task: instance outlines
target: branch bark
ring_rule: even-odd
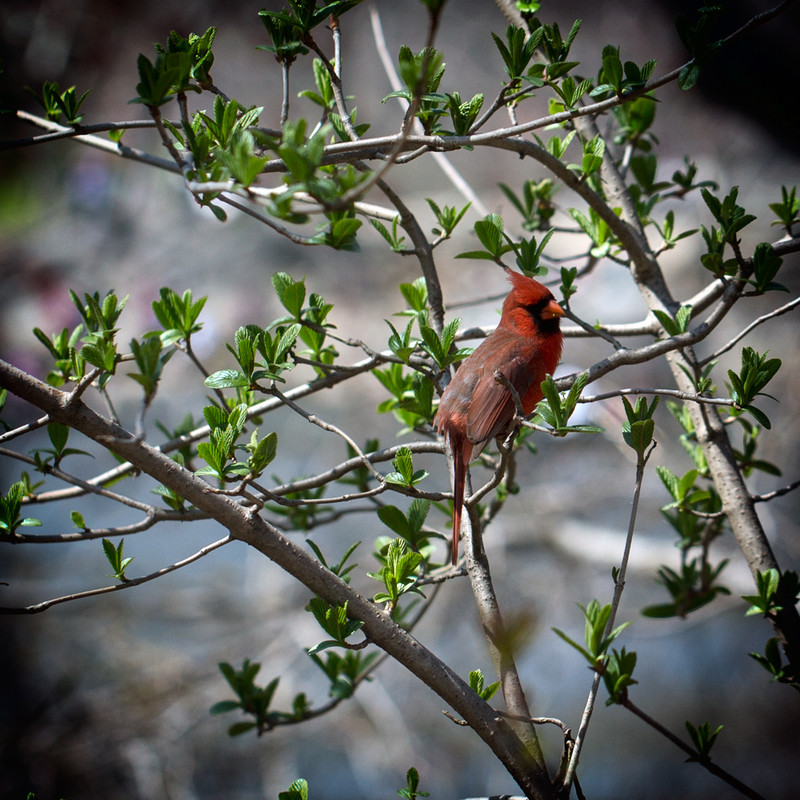
[[[367,637],[432,689],[465,720],[490,748],[531,800],[553,800],[553,788],[507,721],[483,700],[449,667],[375,605],[249,508],[220,492],[158,450],[102,416],[77,399],[36,379],[0,359],[0,386],[48,414],[53,421],[65,424],[105,447],[185,498],[224,526],[233,538],[245,542],[277,564],[314,593],[334,605],[347,605],[349,615],[364,622],[363,631]]]

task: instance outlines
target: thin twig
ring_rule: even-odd
[[[398,91],[402,89],[402,84],[394,66],[394,62],[387,45],[377,3],[373,3],[370,7],[370,19],[374,41],[380,60],[393,91]],[[490,212],[473,189],[455,168],[444,153],[433,152],[433,159],[453,185],[472,206],[480,216],[485,216]],[[421,132],[421,124],[415,119],[415,128]],[[429,150],[425,146],[424,151]]]
[[[280,125],[282,129],[289,117],[289,107],[290,101],[289,84],[290,62],[285,59],[281,60],[282,88],[282,97],[280,119]]]
[[[716,398],[669,389],[655,388],[640,388],[636,387],[616,390],[596,395],[584,395],[578,398],[578,403],[592,403],[618,397],[636,395],[656,395],[672,397],[685,401],[729,407],[736,409],[740,408],[735,401],[729,398]]]
[[[281,392],[274,383],[269,391],[281,400],[282,404],[290,408],[309,422],[326,431],[334,433],[341,438],[350,446],[360,459],[360,463],[367,469],[381,485],[385,482],[384,477],[380,474],[355,441],[348,434],[338,427],[314,415],[307,412]]]
[[[0,140],[0,151],[14,149],[97,133],[132,129],[153,128],[157,125],[153,119],[145,120],[128,120],[123,122],[109,123],[102,123],[69,127],[57,125],[59,129],[45,134],[13,140]],[[16,116],[29,122],[33,116],[23,111],[18,111]],[[34,117],[37,121],[41,118]]]
[[[630,699],[625,699],[621,704],[655,730],[665,737],[685,753],[689,755],[691,759],[697,762],[714,775],[720,778],[745,796],[754,800],[765,800],[763,796],[740,781],[706,757],[703,756],[662,725],[639,708]]]
[[[374,497],[387,491],[389,485],[384,482],[371,489],[360,492],[356,492],[338,496],[329,497],[294,499],[275,494],[255,481],[251,481],[250,485],[262,494],[265,502],[273,502],[279,505],[290,507],[306,507],[316,505],[330,505],[350,502],[355,500]]]
[[[197,509],[188,509],[184,511],[174,511],[170,509],[153,509],[153,513],[148,513],[141,521],[124,526],[117,526],[106,528],[88,528],[79,532],[49,535],[27,534],[15,531],[13,539],[14,544],[52,544],[71,543],[98,539],[133,535],[150,529],[160,522],[177,521],[181,522],[208,519],[208,515]]]
[[[341,78],[341,61],[340,38],[341,33],[338,18],[331,16],[331,29],[334,42],[335,64],[331,62],[310,35],[306,40],[309,47],[318,55],[330,78],[331,88],[342,125],[351,141],[358,141],[358,136],[347,109],[346,101]]]
[[[296,234],[275,222],[273,219],[228,196],[220,195],[217,199],[221,202],[226,204],[239,210],[271,228],[272,230],[296,244],[306,246],[315,246],[319,245],[319,240],[313,237]]]
[[[709,363],[734,347],[736,343],[745,337],[754,329],[760,325],[774,318],[784,314],[792,310],[800,305],[800,296],[767,314],[760,316],[744,328],[739,333],[723,346],[697,363],[701,367]]]
[[[617,350],[624,349],[623,345],[609,333],[600,326],[596,327],[591,325],[580,318],[568,309],[565,309],[565,315],[591,336],[595,336],[603,339],[611,344]]]
[[[215,550],[232,541],[232,537],[228,535],[223,538],[202,548],[192,555],[171,565],[139,578],[127,579],[119,584],[65,595],[25,607],[0,607],[0,614],[34,614],[43,612],[56,605],[80,599],[102,595],[124,590],[154,580],[197,561]]]
[[[764,494],[752,496],[753,502],[765,502],[789,493],[800,487],[800,479],[780,489]]]
[[[634,491],[625,545],[619,569],[616,574],[610,614],[604,632],[604,637],[608,636],[612,631],[624,587],[628,563],[635,527],[645,467],[655,447],[655,441],[646,452],[639,454],[637,461]],[[597,670],[593,677],[592,683],[563,782],[565,788],[572,785],[594,707],[602,675]]]
[[[47,474],[81,489],[81,494],[90,493],[136,509],[148,514],[154,512],[155,508],[149,504],[143,503],[127,496],[118,494],[102,487],[91,481],[87,481],[72,475],[54,466],[50,466],[47,470]],[[32,457],[0,446],[0,455],[21,461],[34,467],[38,466],[36,460]],[[35,496],[24,499],[29,503],[40,502],[43,495]]]
[[[0,435],[0,444],[10,441],[20,436],[42,428],[50,423],[50,418],[48,414],[34,421],[10,430]]]
[[[183,157],[176,148],[163,123],[163,119],[160,110],[158,106],[147,106],[156,124],[156,128],[164,146],[172,157],[179,169],[183,172],[187,166]]]

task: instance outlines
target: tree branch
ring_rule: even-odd
[[[252,509],[246,509],[227,496],[210,490],[208,484],[144,441],[139,441],[120,426],[100,416],[81,401],[69,403],[67,395],[0,360],[0,384],[50,415],[53,420],[70,426],[116,453],[137,468],[172,489],[229,530],[230,538],[244,541],[269,558],[313,592],[333,605],[346,606],[351,617],[363,621],[365,635],[431,688],[461,716],[486,743],[529,797],[535,800],[551,800],[553,792],[549,782],[544,780],[541,768],[507,723],[454,672],[371,602],[272,526]]]
[[[127,578],[120,584],[65,595],[29,606],[23,607],[0,607],[0,614],[34,614],[43,612],[56,605],[81,599],[103,595],[128,589],[156,579],[193,563],[233,540],[230,536],[226,536],[213,543],[202,548],[192,555],[169,566],[156,571],[148,575],[133,579]]]
[[[744,795],[752,800],[765,800],[760,794],[746,785],[686,744],[679,738],[653,718],[648,715],[631,701],[627,699],[621,704],[626,708],[688,755],[690,759],[699,763],[711,773],[718,777]]]

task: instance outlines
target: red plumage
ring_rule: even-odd
[[[451,450],[454,464],[453,491],[454,495],[452,561],[457,563],[459,538],[467,469],[473,453],[478,453],[493,438],[506,432],[515,414],[514,399],[506,387],[494,378],[498,369],[518,392],[525,415],[530,414],[542,397],[540,385],[547,374],[552,374],[559,361],[563,344],[559,322],[564,313],[549,290],[539,282],[518,273],[507,272],[513,287],[503,303],[501,319],[497,327],[460,366],[443,393],[435,422],[436,430],[443,434]]]

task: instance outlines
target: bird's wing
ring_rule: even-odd
[[[507,388],[494,377],[497,369],[487,364],[475,389],[467,416],[467,437],[479,449],[491,439],[501,433],[515,414],[515,403]],[[516,390],[521,398],[527,391],[531,384],[533,373],[521,358],[513,357],[500,366],[499,370]]]

